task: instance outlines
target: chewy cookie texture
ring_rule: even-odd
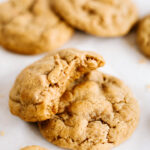
[[[26,121],[33,122],[42,121],[50,118],[58,112],[58,109],[60,98],[65,91],[69,84],[70,83],[79,78],[86,73],[96,69],[104,65],[104,61],[101,56],[92,52],[79,51],[75,49],[66,49],[58,52],[48,54],[47,56],[25,68],[19,75],[16,80],[10,92],[10,98],[9,102],[10,110],[13,114],[21,118]]]
[[[47,140],[61,147],[74,150],[110,150],[111,148],[120,144],[130,137],[137,125],[139,118],[139,107],[136,101],[132,95],[129,89],[120,80],[116,78],[102,73],[98,71],[92,71],[79,79],[73,82],[68,88],[63,95],[60,100],[58,111],[51,119],[39,123],[39,127],[42,134]]]
[[[51,8],[51,0],[10,0],[7,2],[1,3],[0,6],[0,45],[1,45],[5,48],[10,50],[10,51],[19,53],[24,54],[35,54],[40,53],[58,48],[59,47],[69,40],[73,33],[73,29],[53,12]]]
[[[43,148],[39,146],[34,146],[36,145],[32,146],[27,146],[23,148],[19,149],[22,150],[49,150],[44,148]]]
[[[140,49],[146,56],[150,57],[150,15],[149,15],[145,17],[140,21],[137,31],[137,43]]]
[[[76,28],[89,33],[95,35],[102,37],[112,37],[121,36],[127,34],[132,27],[136,22],[138,17],[137,10],[135,6],[132,2],[131,0],[52,0],[52,4],[54,8],[55,11],[62,17],[71,25]]]
[[[10,98],[9,103],[10,111],[15,115],[28,122],[37,122],[41,133],[48,141],[60,147],[72,150],[109,150],[127,140],[131,135],[137,126],[139,118],[139,107],[137,102],[128,88],[123,82],[116,78],[98,71],[96,69],[104,65],[104,61],[101,56],[92,52],[81,51],[74,49],[65,49],[60,51],[51,53],[38,61],[25,68],[18,76],[10,92]],[[38,146],[28,146],[20,150],[47,150]]]

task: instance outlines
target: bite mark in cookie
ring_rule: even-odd
[[[48,149],[40,147],[41,146],[37,146],[33,145],[34,146],[27,146],[23,148],[19,149],[22,150],[48,150]]]
[[[73,49],[66,49],[61,51],[60,51],[53,54],[49,54],[40,60],[34,63],[26,68],[20,73],[15,82],[10,92],[10,98],[9,102],[10,110],[13,114],[18,116],[24,120],[27,121],[33,122],[45,120],[50,118],[57,113],[60,98],[65,91],[68,85],[74,81],[74,80],[80,78],[84,74],[104,65],[104,61],[101,56],[92,52],[88,52],[80,51]]]

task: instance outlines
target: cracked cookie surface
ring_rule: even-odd
[[[65,90],[69,83],[73,82],[76,79],[80,78],[83,74],[95,69],[104,65],[104,61],[102,57],[96,53],[76,50],[77,49],[66,49],[57,52],[48,54],[48,55],[24,69],[19,75],[16,80],[10,92],[10,98],[9,102],[10,110],[13,114],[18,116],[24,120],[33,122],[45,120],[51,118],[58,110],[59,99]]]
[[[131,136],[137,125],[139,118],[139,108],[138,104],[132,95],[129,89],[120,80],[116,78],[102,73],[98,71],[92,71],[70,85],[66,91],[61,98],[58,113],[52,118],[46,121],[39,123],[39,127],[42,135],[49,141],[61,147],[76,150],[109,150],[113,147],[121,143]]]
[[[150,15],[147,16],[140,21],[137,32],[137,44],[138,44],[141,51],[146,55],[150,57]]]
[[[135,5],[129,0],[57,0],[53,0],[52,3],[56,12],[62,17],[70,24],[76,28],[88,32],[88,33],[103,37],[110,37],[121,36],[127,34],[131,28],[135,23],[137,20],[137,11]]]
[[[27,146],[23,148],[19,149],[22,150],[48,150],[48,149],[40,147],[41,146],[37,146],[33,145],[35,146]]]
[[[10,50],[11,51],[23,54],[35,54],[40,53],[58,48],[59,47],[69,40],[73,33],[73,29],[61,19],[52,11],[51,6],[51,0],[8,0],[10,1],[0,4],[0,45],[1,45],[5,48]]]

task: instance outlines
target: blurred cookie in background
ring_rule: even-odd
[[[137,31],[137,43],[142,53],[143,53],[147,56],[150,57],[150,15],[149,15],[145,17],[139,22],[139,23]]]
[[[70,39],[73,33],[73,29],[53,12],[51,8],[51,0],[10,0],[10,1],[3,3],[0,4],[0,45],[1,45],[5,48],[13,52],[19,53],[22,54],[36,54],[44,52],[53,50],[61,46]]]
[[[103,66],[104,64],[104,59],[99,55],[93,52],[80,51],[75,49],[66,49],[53,53],[55,54],[50,53],[46,56],[27,67],[19,74],[10,92],[9,99],[10,97],[9,104],[10,110],[12,114],[18,116],[22,119],[29,122],[34,122],[41,121],[49,119],[55,115],[58,111],[58,107],[60,98],[65,91],[69,84],[70,84],[75,80],[79,78],[88,72],[89,72]]]
[[[137,10],[135,6],[131,1],[132,0],[96,0],[98,1],[92,0],[52,0],[53,4],[54,10],[70,24],[74,27],[81,30],[97,36],[104,37],[113,37],[122,36],[128,33],[132,27],[136,22],[138,18]]]
[[[137,102],[128,88],[122,81],[117,78],[103,73],[98,71],[92,71],[85,75],[78,80],[69,88],[64,93],[60,100],[58,112],[50,119],[39,123],[39,127],[42,135],[50,142],[58,146],[72,150],[109,150],[127,140],[131,136],[135,129],[138,123],[139,119],[139,106]]]

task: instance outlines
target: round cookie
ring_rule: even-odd
[[[45,120],[51,118],[58,110],[59,101],[61,96],[65,91],[69,83],[74,81],[76,79],[81,78],[79,77],[88,72],[104,65],[104,61],[101,56],[92,52],[80,51],[73,49],[66,49],[57,52],[48,54],[47,56],[25,68],[19,75],[16,80],[10,92],[9,101],[10,110],[13,114],[18,116],[26,121],[35,122]]]
[[[53,0],[53,5],[56,12],[62,17],[70,24],[74,27],[89,33],[95,35],[102,37],[112,37],[121,36],[127,34],[131,28],[135,23],[137,20],[137,11],[135,5],[130,1],[132,0],[57,0]]]
[[[140,49],[145,55],[150,57],[150,15],[148,16],[147,16],[140,21],[137,31],[137,43]]]
[[[131,136],[137,125],[139,118],[139,107],[137,102],[132,95],[129,89],[120,80],[116,78],[102,73],[98,71],[92,71],[78,80],[77,80],[69,87],[61,98],[59,108],[59,112],[52,118],[46,121],[39,123],[40,132],[48,141],[61,147],[74,150],[109,150],[113,147],[123,142]]]
[[[22,150],[48,150],[39,146],[34,146],[36,145],[32,146],[27,146],[23,148],[19,149]]]
[[[51,6],[51,0],[8,0],[10,1],[0,4],[0,45],[1,45],[5,48],[13,52],[15,52],[23,54],[35,54],[44,52],[52,50],[57,48],[64,44],[65,42],[69,40],[73,33],[73,29],[61,19],[52,11]]]

